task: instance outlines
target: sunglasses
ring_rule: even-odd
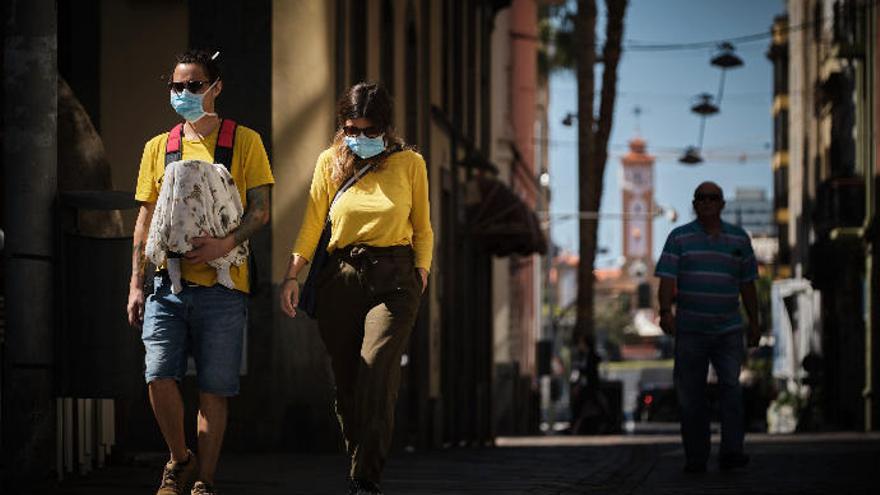
[[[182,93],[186,89],[191,93],[196,94],[200,92],[205,86],[210,84],[210,81],[194,81],[180,82],[168,81],[168,88],[178,94]]]
[[[355,137],[363,133],[366,137],[371,138],[377,137],[383,133],[381,128],[375,126],[371,126],[363,128],[358,127],[354,126],[343,126],[342,130],[345,135],[351,137]]]
[[[700,202],[705,201],[710,201],[714,202],[721,201],[722,197],[720,194],[705,194],[699,193],[694,195],[694,201]]]

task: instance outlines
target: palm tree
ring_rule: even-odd
[[[576,69],[578,85],[578,128],[579,212],[595,212],[599,210],[603,189],[603,178],[608,154],[607,148],[612,126],[616,96],[617,68],[621,53],[624,21],[628,0],[606,0],[606,38],[600,58],[596,55],[596,29],[597,11],[596,0],[576,0],[577,10],[572,10],[573,2],[547,3],[542,8],[541,37],[544,45],[539,55],[539,67],[544,75],[559,69]],[[594,348],[595,335],[594,280],[593,272],[597,245],[597,219],[582,217],[579,221],[579,240],[578,291],[576,304],[577,316],[572,338],[573,347],[583,335]],[[595,65],[598,61],[604,64],[598,117],[595,113]]]
[[[602,181],[608,156],[608,140],[611,135],[617,89],[617,69],[623,41],[623,21],[626,14],[627,0],[604,0],[607,12],[605,31],[606,37],[601,56],[596,57],[596,0],[577,0],[577,12],[573,11],[571,1],[560,4],[545,4],[542,14],[541,33],[543,48],[540,53],[539,66],[543,74],[560,69],[576,69],[578,82],[578,210],[582,212],[596,212],[602,202]],[[572,334],[572,348],[583,335],[591,348],[595,348],[595,312],[593,300],[595,294],[593,272],[596,257],[598,222],[595,218],[580,218],[578,275],[577,316]],[[597,62],[603,63],[602,80],[598,118],[595,112],[596,77],[595,66]],[[594,358],[590,366],[599,365]]]
[[[595,37],[597,12],[595,0],[578,0],[578,11],[575,20],[575,47],[578,88],[578,130],[579,212],[594,212],[599,210],[603,189],[603,179],[608,153],[607,149],[611,131],[616,97],[617,69],[620,58],[627,0],[606,0],[606,39],[602,48],[601,61],[603,65],[599,112],[597,118],[594,111],[596,47]],[[597,243],[598,220],[581,217],[579,227],[579,250],[577,314],[573,338],[575,342],[583,334],[592,345],[595,339],[594,324],[594,278],[593,274]]]

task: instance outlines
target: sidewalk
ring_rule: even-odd
[[[557,436],[545,437],[499,438],[495,448],[460,448],[423,452],[394,454],[387,467],[383,488],[388,495],[467,494],[674,494],[718,493],[741,494],[771,493],[776,494],[877,493],[880,482],[880,434],[844,433],[828,433],[788,436],[750,435],[746,444],[753,461],[747,470],[721,473],[713,463],[705,475],[686,475],[682,473],[683,455],[677,435],[578,437]],[[346,494],[346,461],[343,456],[288,454],[229,454],[222,458],[217,486],[222,495],[305,494]],[[68,480],[48,493],[68,495],[154,494],[164,457],[157,454],[141,456],[135,465],[106,468],[85,478]]]

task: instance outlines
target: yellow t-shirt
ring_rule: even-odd
[[[343,194],[334,206],[331,213],[332,234],[328,247],[328,253],[339,247],[360,244],[381,247],[404,245],[412,245],[415,252],[415,266],[430,270],[432,260],[433,232],[430,221],[430,211],[426,163],[422,156],[415,152],[408,150],[391,154],[381,168],[369,172]],[[326,149],[318,158],[310,189],[310,198],[305,212],[302,226],[292,252],[311,260],[321,235],[329,206],[338,188],[331,180],[333,149]]]
[[[240,194],[243,207],[247,210],[246,191],[264,185],[273,184],[274,180],[267,155],[260,136],[257,132],[242,125],[237,125],[230,173]],[[160,180],[164,173],[166,144],[169,133],[165,132],[149,140],[145,146],[138,176],[135,199],[142,202],[153,203],[157,201],[161,184]],[[201,160],[212,163],[220,126],[202,140],[182,139],[182,160]],[[195,265],[182,262],[182,278],[190,282],[204,286],[211,286],[217,283],[216,269],[205,263]],[[248,264],[244,263],[240,265],[230,267],[230,275],[237,289],[244,292],[249,292]]]

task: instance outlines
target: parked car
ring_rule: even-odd
[[[638,395],[634,417],[635,421],[671,422],[675,422],[679,421],[679,411],[675,388],[671,383],[660,383],[652,384],[642,384]]]

